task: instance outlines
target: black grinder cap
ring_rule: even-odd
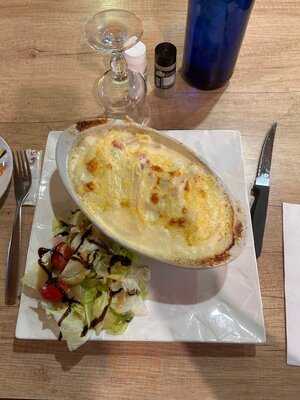
[[[155,63],[160,66],[165,67],[169,67],[176,63],[176,57],[177,51],[176,46],[171,43],[167,42],[162,42],[155,47]]]

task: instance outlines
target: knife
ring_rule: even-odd
[[[252,193],[254,197],[254,201],[251,208],[251,215],[256,257],[260,256],[262,247],[267,213],[270,184],[270,172],[271,166],[273,145],[277,126],[277,123],[273,123],[265,138],[262,148],[258,165],[256,177],[254,185],[252,189]]]

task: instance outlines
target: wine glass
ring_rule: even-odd
[[[101,105],[103,105],[107,116],[114,118],[123,118],[127,116],[137,122],[145,123],[147,116],[145,100],[147,89],[145,80],[141,74],[128,69],[124,55],[124,51],[135,45],[140,39],[143,33],[142,22],[135,14],[126,10],[116,9],[108,9],[100,12],[96,14],[87,22],[85,30],[87,42],[92,48],[103,55],[110,55],[110,68],[96,81],[96,96]]]

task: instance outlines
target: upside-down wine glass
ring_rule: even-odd
[[[139,73],[129,70],[124,56],[124,52],[136,44],[141,38],[143,31],[141,20],[133,13],[125,10],[117,9],[110,9],[99,12],[95,15],[87,22],[85,31],[88,44],[95,50],[103,55],[110,55],[110,69],[105,72],[103,76],[98,79],[96,83],[96,96],[100,104],[104,107],[106,115],[113,118],[121,118],[128,117],[139,123],[145,123],[148,117],[145,101],[147,90],[146,84],[143,76]]]

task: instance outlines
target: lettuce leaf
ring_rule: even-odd
[[[108,293],[104,292],[99,296],[98,296],[94,302],[93,307],[92,314],[92,318],[93,320],[100,317],[104,310],[107,305],[108,305],[109,299]],[[102,329],[103,325],[103,321],[100,321],[94,328],[94,329],[97,335],[99,334]]]
[[[57,219],[58,218],[54,218],[52,222],[52,232],[54,236],[57,236],[63,234],[68,234],[70,230],[70,228],[67,224],[62,221]]]
[[[91,258],[92,253],[93,253],[99,249],[98,245],[95,244],[86,239],[85,239],[80,247],[78,252],[79,252],[81,256],[85,261],[89,261],[90,262],[89,258]]]
[[[74,237],[73,235],[71,242],[70,240],[70,245],[74,252],[77,249],[80,244],[82,239],[82,235],[79,233],[75,234],[74,233]]]
[[[82,306],[77,304],[72,304],[71,312],[61,323],[60,329],[62,334],[62,337],[66,340],[69,350],[72,351],[76,349],[83,344],[88,340],[90,336],[89,332],[83,337],[81,337],[82,332],[86,323],[85,318],[85,313]],[[57,323],[59,321],[69,306],[65,304],[53,304],[49,302],[42,301],[41,305],[44,309],[47,315],[53,317]]]
[[[112,266],[110,274],[107,276],[111,279],[118,281],[122,281],[128,275],[130,270],[129,270],[128,266],[124,266],[119,262],[118,262]]]
[[[138,259],[138,258],[137,254],[130,250],[126,248],[115,242],[113,243],[112,243],[111,247],[114,254],[121,255],[125,257],[128,257],[132,262],[136,262]]]
[[[92,287],[97,287],[98,283],[99,285],[99,280],[95,278],[91,278],[88,276],[81,282],[81,286],[85,289],[94,288]]]
[[[133,319],[134,315],[132,312],[128,312],[123,314],[116,312],[111,306],[108,310],[103,323],[103,329],[107,331],[107,333],[114,335],[118,335],[124,333],[128,326],[129,322]]]
[[[150,270],[148,267],[144,266],[132,266],[128,275],[122,281],[122,287],[123,287],[125,291],[129,292],[133,291],[137,291],[142,297],[144,300],[147,296],[150,277]]]
[[[80,304],[78,304],[74,303],[73,305],[72,303],[72,310],[82,321],[86,322],[86,316],[84,307]]]
[[[110,289],[114,292],[119,291],[121,288],[122,290],[122,282],[117,280],[115,281],[109,279],[108,281],[108,285]]]
[[[85,231],[88,227],[90,225],[90,221],[88,219],[80,210],[75,210],[77,211],[73,212],[69,220],[69,223],[79,228],[80,231]]]
[[[101,292],[107,292],[108,290],[108,285],[102,280],[100,282],[99,280],[97,286],[96,286],[98,291]]]
[[[46,272],[42,269],[38,263],[34,263],[28,270],[24,275],[22,281],[23,285],[36,290],[39,291],[47,280],[48,276]]]
[[[146,266],[137,266],[133,268],[131,273],[130,276],[132,279],[135,279],[139,287],[140,293],[143,299],[147,298],[148,293],[148,289],[149,283],[151,276],[150,268]]]
[[[147,309],[145,304],[141,296],[139,295],[128,295],[126,292],[122,291],[121,292],[115,295],[112,300],[111,305],[114,310],[119,313],[122,314],[126,313],[131,312],[135,315],[142,316],[147,314]]]
[[[109,298],[108,293],[104,292],[101,295],[96,298],[94,303],[93,306],[93,319],[99,318],[107,304],[108,304]]]
[[[95,299],[97,295],[97,291],[96,287],[91,287],[93,288],[83,288],[84,290],[82,291],[81,298],[80,300],[83,305],[90,303],[92,303]]]
[[[93,264],[93,268],[94,270],[97,274],[97,276],[102,277],[107,277],[108,275],[108,269],[109,265],[110,257],[109,255],[101,252],[100,251],[97,255]]]
[[[50,302],[42,301],[41,304],[42,307],[45,311],[47,316],[52,317],[54,318],[57,323],[61,318],[67,309],[68,307],[68,305],[60,303],[56,304],[54,304]]]
[[[81,336],[82,333],[85,326],[85,320],[83,320],[77,312],[72,311],[69,316],[65,318],[62,322],[60,327],[62,335],[62,337],[66,340],[68,348],[71,351],[75,350],[83,344],[88,340],[90,336],[89,330],[85,336]]]
[[[93,314],[93,303],[91,302],[89,303],[84,304],[84,307],[85,317],[88,327],[90,327],[91,322],[93,318],[92,316]]]
[[[84,267],[81,262],[73,259],[70,259],[67,264],[63,271],[61,272],[60,276],[65,283],[72,286],[72,285],[76,285],[83,281],[85,278],[89,273],[89,271],[85,268]]]
[[[124,290],[129,292],[134,291],[140,292],[141,290],[137,280],[135,278],[131,277],[126,277],[122,282],[122,286]]]
[[[83,306],[85,316],[85,320],[89,328],[91,322],[93,318],[93,305],[97,294],[97,290],[96,287],[86,288],[85,289],[82,285],[78,285],[77,290],[76,297],[79,297],[79,300]]]

